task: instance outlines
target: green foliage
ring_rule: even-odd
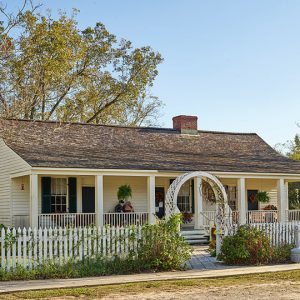
[[[162,105],[161,101],[149,92],[158,73],[157,67],[162,61],[161,55],[153,50],[149,46],[134,48],[131,42],[123,39],[119,40],[100,22],[83,30],[79,28],[76,19],[77,10],[71,17],[62,12],[56,19],[49,14],[45,15],[26,6],[20,16],[16,17],[17,23],[11,22],[11,27],[7,26],[10,20],[4,20],[6,16],[12,17],[3,6],[3,20],[0,24],[0,116],[29,119],[56,120],[71,122],[78,121],[92,123],[109,123],[130,125],[151,124],[156,121],[159,109]]]
[[[289,140],[284,143],[280,143],[276,145],[275,144],[275,149],[281,154],[290,158],[291,159],[298,161],[300,161],[300,135],[298,134],[296,134],[293,140]],[[299,128],[299,123],[298,126]]]
[[[132,196],[132,190],[130,185],[123,185],[118,188],[117,196],[119,201],[122,202],[127,201],[129,197],[130,199]]]
[[[288,191],[289,205],[289,209],[300,209],[300,183],[298,182],[292,182],[288,183]]]
[[[221,252],[218,257],[221,260],[225,263],[231,265],[258,265],[272,263],[281,263],[288,262],[290,258],[290,251],[293,247],[293,245],[289,245],[271,246],[269,238],[266,237],[263,231],[257,229],[257,228],[245,226],[241,226],[238,230],[236,234],[232,236],[228,236],[224,238],[221,248]]]
[[[290,261],[291,251],[295,246],[294,244],[283,244],[276,247],[273,247],[272,256],[272,263],[278,263],[278,264],[282,263],[286,263]]]
[[[168,220],[157,220],[157,224],[144,226],[141,233],[149,238],[147,238],[139,244],[138,258],[145,269],[165,270],[178,269],[182,268],[184,264],[191,256],[192,249],[186,242],[184,238],[180,235],[179,228],[181,221],[181,214],[171,216]]]
[[[0,269],[0,280],[28,280],[39,279],[62,278],[76,278],[92,276],[100,276],[116,274],[127,274],[136,272],[140,272],[143,268],[139,264],[137,260],[134,260],[131,256],[126,259],[122,259],[118,257],[115,257],[111,260],[104,260],[103,258],[99,257],[85,259],[84,261],[71,261],[61,266],[57,264],[50,264],[44,265],[39,268],[32,270],[28,270],[18,265],[15,272],[6,272]]]
[[[270,196],[268,192],[264,191],[261,191],[257,192],[256,196],[256,200],[261,203],[269,203],[270,201]]]
[[[0,224],[0,230],[5,229],[6,231],[7,227],[3,224]]]

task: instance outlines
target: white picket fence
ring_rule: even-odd
[[[1,268],[6,271],[15,270],[18,264],[27,269],[33,269],[45,264],[53,263],[61,265],[71,260],[76,261],[81,261],[88,257],[91,258],[96,256],[100,256],[108,259],[116,255],[121,257],[125,257],[131,252],[137,253],[138,247],[138,242],[142,237],[142,226],[129,226],[127,227],[82,227],[77,228],[33,229],[2,229],[0,239],[1,263]]]
[[[265,234],[270,240],[271,245],[276,246],[276,245],[287,244],[291,244],[295,243],[295,231],[297,224],[299,227],[299,223],[294,222],[278,223],[280,222],[276,223],[257,223],[249,224],[246,226],[254,227],[258,229],[263,231]],[[237,230],[239,226],[240,225],[233,225],[230,231],[230,234],[234,234]]]

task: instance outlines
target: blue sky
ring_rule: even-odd
[[[70,13],[72,8],[81,9],[78,18],[80,27],[92,26],[98,21],[102,21],[113,34],[130,40],[137,46],[149,45],[161,53],[165,60],[159,69],[159,74],[152,92],[165,103],[161,123],[168,128],[172,125],[172,117],[179,114],[190,114],[199,116],[199,128],[208,130],[257,132],[272,145],[292,138],[299,129],[295,124],[300,121],[300,1],[254,0],[216,1],[210,0],[69,0],[41,0],[45,8],[51,8],[54,14],[59,8]],[[14,4],[21,1],[13,0]]]

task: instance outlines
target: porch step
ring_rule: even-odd
[[[206,239],[189,240],[187,240],[188,244],[191,245],[207,245],[209,241],[208,242],[208,238],[204,238]]]
[[[206,233],[207,232],[203,229],[199,229],[197,230],[181,230],[181,235],[183,236],[196,235],[194,234],[199,235],[205,235]]]
[[[187,242],[187,243],[191,245],[202,244],[208,244],[209,240],[209,238],[207,235],[206,231],[203,229],[199,229],[197,230],[182,230],[181,232],[181,236],[183,236]]]

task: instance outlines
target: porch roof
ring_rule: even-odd
[[[177,130],[165,128],[128,127],[70,123],[47,122],[43,121],[7,120],[1,119],[0,124],[0,135],[9,147],[33,167],[72,168],[154,170],[169,171],[193,171],[197,170],[206,171],[230,172],[275,173],[300,174],[300,163],[291,160],[279,154],[255,133],[232,133],[205,131],[198,131],[197,135],[180,134]]]

